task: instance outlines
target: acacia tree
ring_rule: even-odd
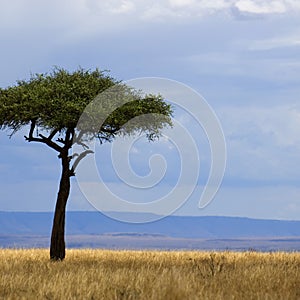
[[[93,152],[87,147],[86,140],[98,137],[100,143],[113,141],[116,136],[129,135],[144,132],[150,141],[158,137],[162,128],[171,125],[172,108],[161,96],[149,95],[144,95],[140,93],[111,77],[105,72],[98,70],[85,70],[81,68],[73,72],[58,68],[54,68],[50,73],[32,75],[29,80],[18,81],[15,85],[0,90],[0,129],[8,129],[10,137],[23,127],[28,128],[28,133],[25,137],[25,141],[41,143],[51,148],[57,152],[61,163],[61,174],[53,221],[50,248],[50,259],[55,260],[63,260],[65,256],[65,216],[66,206],[70,191],[70,177],[75,176],[75,171],[78,164],[84,157]],[[87,124],[82,121],[79,129],[77,124],[85,109],[99,94],[117,85],[117,93],[107,93],[104,101],[94,107],[90,112]],[[135,117],[150,114],[156,113],[158,117],[146,122],[130,122],[130,127],[126,124]],[[71,154],[73,144],[81,145],[84,151],[79,154]],[[99,113],[105,116],[108,110],[110,114],[100,124],[96,124]],[[111,111],[111,103],[119,100],[117,108]]]

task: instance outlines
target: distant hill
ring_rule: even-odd
[[[252,247],[266,250],[275,249],[300,250],[300,221],[265,220],[233,217],[208,216],[204,217],[176,216],[170,216],[155,222],[140,224],[131,224],[114,220],[98,212],[67,212],[66,224],[67,243],[69,247],[93,247],[116,248],[132,248],[187,249],[247,249]],[[48,247],[52,223],[53,213],[49,212],[38,213],[24,212],[0,212],[0,247]]]
[[[156,234],[173,237],[188,238],[234,238],[265,237],[300,236],[300,221],[265,220],[234,217],[204,216],[199,217],[181,216],[170,216],[155,222],[140,224],[136,224],[126,223],[114,220],[98,212],[68,212],[66,219],[66,233],[70,235],[77,235],[119,233]],[[0,235],[49,235],[51,230],[53,213],[49,212],[0,212]]]

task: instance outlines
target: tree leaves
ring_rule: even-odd
[[[149,95],[145,96],[108,75],[108,73],[96,69],[92,71],[80,68],[72,72],[56,67],[48,74],[33,74],[29,80],[17,81],[17,85],[0,90],[0,129],[11,129],[13,133],[33,121],[39,128],[52,132],[56,130],[62,133],[70,129],[75,129],[78,122],[85,109],[90,103],[89,122],[85,128],[77,128],[77,130],[85,130],[88,135],[109,140],[119,134],[134,134],[142,131],[152,138],[159,135],[160,130],[165,126],[171,125],[172,108],[161,96]],[[101,127],[97,128],[90,124],[97,124],[100,115],[106,116],[116,104],[118,108],[113,111],[105,120]],[[153,114],[151,120],[140,121],[134,121],[135,117],[149,114]],[[91,103],[98,95],[101,95],[101,103]]]

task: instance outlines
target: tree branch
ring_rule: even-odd
[[[62,138],[58,138],[56,141],[63,144],[64,146],[65,144],[65,140]]]
[[[82,138],[83,134],[84,136],[84,131],[80,131],[76,137],[76,135],[74,132],[73,141],[74,143],[78,143]]]
[[[90,148],[84,143],[80,141],[76,141],[77,144],[81,146],[85,149],[86,149]]]
[[[62,152],[63,148],[61,147],[57,144],[48,138],[41,134],[38,135],[41,137],[42,142],[46,144],[50,147],[59,152]]]
[[[113,136],[106,136],[98,134],[97,137],[101,146],[103,144],[103,140],[108,141],[106,142],[110,142],[112,137]]]
[[[59,133],[59,129],[54,129],[49,136],[48,139],[52,140],[54,136],[55,136],[58,131]]]
[[[95,153],[91,150],[87,150],[83,152],[79,155],[77,153],[77,157],[75,161],[70,170],[71,174],[70,176],[75,176],[75,171],[80,161],[89,154]]]
[[[75,144],[75,143],[81,146],[86,150],[90,148],[82,141],[82,138],[85,132],[84,131],[80,131],[76,137],[76,135],[74,131],[72,142]]]
[[[43,143],[47,145],[51,148],[59,152],[60,152],[64,149],[51,140],[56,133],[58,129],[54,129],[49,136],[50,137],[47,137],[41,134],[39,134],[39,137],[35,137],[33,136],[34,130],[36,126],[36,122],[37,121],[33,120],[31,122],[29,134],[28,136],[24,136],[25,140],[29,142],[38,142]]]
[[[33,137],[33,133],[36,125],[36,120],[32,120],[31,123],[31,125],[29,133],[29,137],[33,138],[31,137]]]
[[[105,127],[101,127],[101,130],[100,131],[105,133],[108,134],[113,135],[122,128],[118,126],[119,127],[113,127],[115,128],[110,127],[110,128]]]
[[[26,136],[24,136],[25,140],[29,142],[33,141],[36,142],[44,142],[43,139],[39,138],[37,138],[33,137],[34,130],[36,125],[36,120],[31,120],[30,129],[28,137]]]
[[[68,149],[72,147],[72,142],[74,134],[74,128],[68,128],[66,132],[65,141],[64,139],[65,147],[66,148]]]

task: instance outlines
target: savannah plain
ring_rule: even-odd
[[[300,299],[300,253],[273,252],[263,253],[253,251],[245,252],[210,252],[188,251],[147,251],[79,250],[73,249],[67,250],[66,260],[59,262],[53,262],[49,260],[48,249],[0,249],[0,299]]]

